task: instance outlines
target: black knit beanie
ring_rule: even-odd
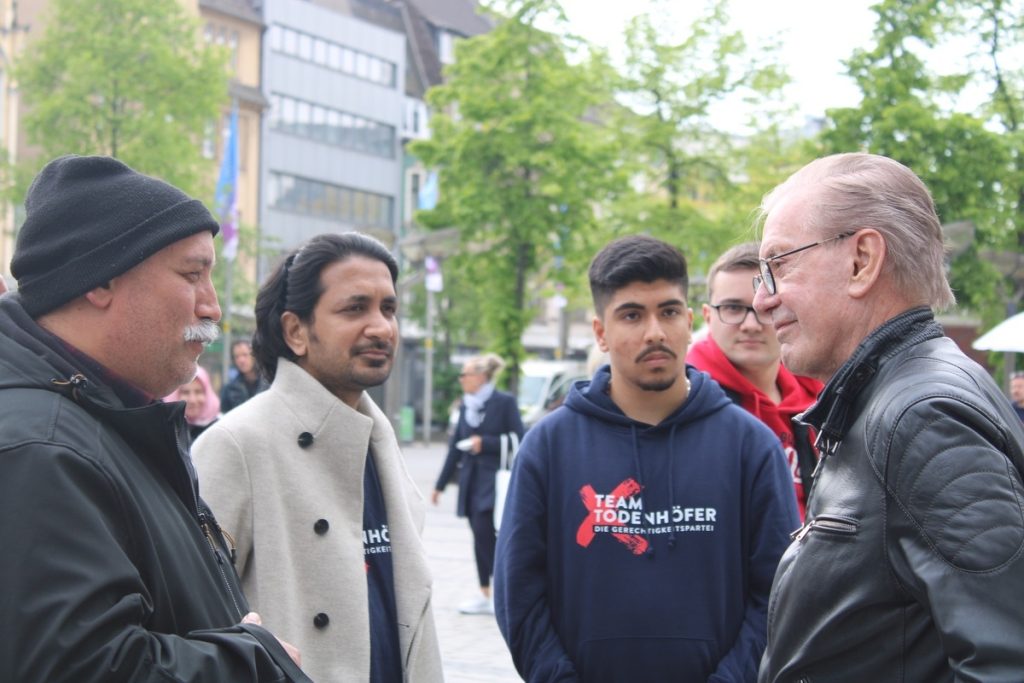
[[[126,272],[168,245],[202,231],[218,232],[219,225],[202,203],[163,181],[137,172],[116,159],[108,157],[67,155],[49,162],[32,181],[25,202],[27,216],[18,234],[11,267],[24,308],[33,318],[49,312]]]

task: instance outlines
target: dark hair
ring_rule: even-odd
[[[240,338],[233,340],[230,349],[232,357],[236,348],[243,345],[248,346],[251,352],[252,344],[250,340],[245,338]]]
[[[322,234],[312,238],[289,255],[263,284],[258,292],[255,307],[256,328],[252,343],[253,354],[262,372],[271,381],[275,378],[279,357],[294,361],[296,356],[284,339],[281,317],[284,312],[290,311],[306,324],[312,321],[314,310],[324,290],[320,275],[323,270],[334,263],[357,255],[380,261],[386,265],[390,273],[393,284],[397,283],[398,269],[397,261],[384,245],[372,237],[354,231],[341,234]]]
[[[688,294],[688,277],[685,257],[679,249],[665,242],[646,235],[631,235],[614,240],[607,245],[593,258],[588,271],[590,286],[596,314],[602,318],[606,306],[617,291],[635,282],[649,283],[663,279],[679,285],[685,298]]]

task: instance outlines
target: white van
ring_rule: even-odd
[[[519,381],[518,402],[524,426],[527,430],[551,410],[558,406],[568,393],[573,382],[582,379],[587,379],[585,362],[576,361],[530,360],[522,363]]]

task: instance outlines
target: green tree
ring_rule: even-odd
[[[112,155],[143,172],[160,177],[194,195],[204,197],[212,196],[212,163],[202,155],[202,140],[227,98],[226,51],[200,43],[197,20],[187,16],[178,0],[51,0],[43,35],[28,47],[15,66],[15,78],[28,109],[23,121],[29,139],[48,158],[68,153]]]
[[[743,104],[760,112],[759,128],[769,128],[775,122],[772,98],[778,96],[788,79],[776,62],[773,46],[753,51],[741,33],[730,28],[726,0],[717,0],[679,37],[661,27],[673,25],[658,15],[645,14],[632,19],[626,30],[626,55],[618,99],[627,105],[616,122],[621,148],[627,151],[633,178],[644,183],[641,191],[626,197],[613,210],[615,232],[643,231],[679,244],[691,259],[699,261],[712,258],[728,243],[735,241],[737,229],[730,209],[740,178],[750,178],[744,163],[756,160],[755,155],[744,157],[735,130],[725,130],[717,116],[723,103]]]
[[[995,131],[982,113],[956,111],[954,105],[972,75],[969,71],[941,75],[929,69],[929,56],[955,34],[967,15],[955,13],[957,3],[949,0],[884,0],[872,8],[878,16],[872,47],[856,51],[846,65],[864,96],[857,107],[829,110],[830,122],[822,137],[823,153],[863,150],[889,156],[912,168],[931,188],[939,216],[946,223],[967,220],[976,225],[975,241],[952,263],[951,282],[962,306],[980,312],[985,320],[999,319],[1002,312],[998,291],[1001,275],[980,255],[983,250],[1006,244],[1008,232],[1016,229],[1022,175],[1013,160],[1023,152],[1012,136]],[[976,9],[987,2],[960,3]]]
[[[455,62],[446,73],[447,83],[428,92],[428,101],[436,113],[431,121],[432,139],[415,143],[411,151],[439,171],[441,194],[437,208],[417,215],[427,227],[457,226],[464,252],[446,261],[446,277],[463,283],[467,295],[478,299],[485,345],[509,361],[509,387],[517,388],[519,365],[524,356],[521,336],[534,315],[532,292],[542,289],[541,275],[561,276],[555,265],[567,256],[589,250],[595,200],[603,196],[613,184],[616,158],[606,129],[593,120],[597,106],[611,101],[601,60],[570,61],[571,42],[537,27],[539,22],[553,16],[557,26],[565,18],[554,0],[513,0],[493,32],[458,43]]]
[[[961,15],[966,15],[966,20],[955,24],[961,27],[961,35],[976,37],[985,64],[974,73],[974,78],[991,95],[985,111],[989,125],[1002,132],[1004,140],[1011,151],[1012,169],[1002,184],[1006,193],[1009,211],[1006,220],[1000,221],[986,234],[995,250],[1024,254],[1024,71],[1009,65],[1017,63],[1013,56],[1024,38],[1024,8],[1021,3],[1002,0],[975,0],[958,2]],[[1017,312],[1024,298],[1024,259],[1017,257],[1014,269],[1007,268],[1002,271],[1006,278],[997,282],[1001,301],[1007,301],[1007,313]]]

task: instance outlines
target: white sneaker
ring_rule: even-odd
[[[458,606],[458,611],[463,614],[471,615],[484,614],[494,615],[494,607],[491,599],[483,596],[471,600],[463,603]]]

